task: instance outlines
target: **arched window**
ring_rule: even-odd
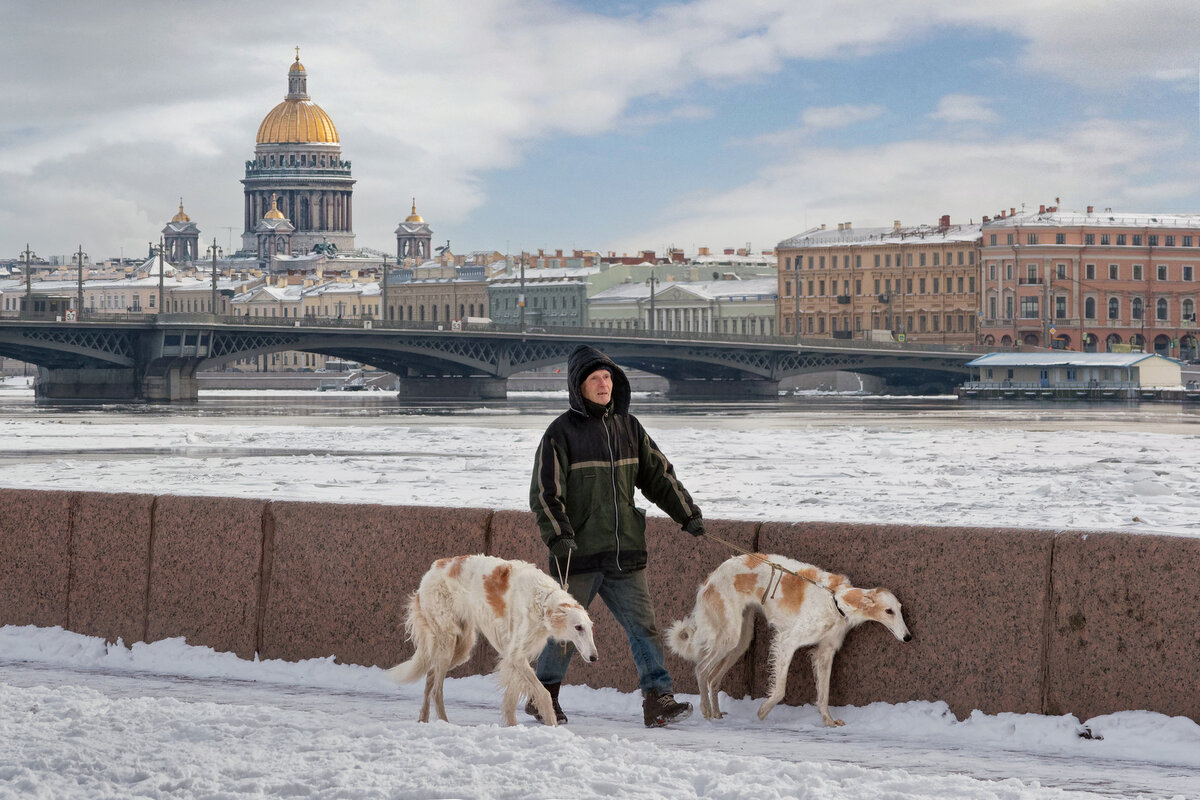
[[[1164,321],[1168,319],[1168,301],[1164,298],[1159,298],[1156,302],[1156,319],[1160,321]]]
[[[1195,322],[1195,307],[1194,302],[1190,299],[1186,299],[1182,301],[1182,316],[1184,321],[1190,321]]]
[[[1142,298],[1134,298],[1131,303],[1131,309],[1132,319],[1139,320],[1144,318],[1144,306]]]
[[[1108,319],[1113,320],[1119,319],[1120,313],[1120,304],[1118,298],[1113,297],[1108,300]]]
[[[1084,316],[1088,319],[1096,319],[1096,302],[1095,298],[1089,297],[1085,299],[1084,306]]]

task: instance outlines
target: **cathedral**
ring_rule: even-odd
[[[328,114],[311,100],[307,91],[307,73],[300,61],[298,47],[296,57],[288,72],[288,91],[286,97],[266,115],[258,129],[254,158],[246,162],[244,185],[244,227],[241,244],[244,250],[253,252],[259,249],[260,223],[272,212],[287,219],[294,228],[290,236],[290,251],[295,254],[310,252],[319,244],[323,250],[349,251],[354,249],[353,215],[351,163],[342,159],[338,132]]]

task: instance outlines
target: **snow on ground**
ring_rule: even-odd
[[[512,730],[499,726],[499,692],[491,676],[450,679],[446,688],[448,723],[418,724],[419,687],[393,685],[382,669],[334,663],[330,660],[248,662],[174,639],[128,647],[63,631],[12,626],[0,628],[0,798],[537,798],[918,798],[1007,799],[1110,797],[1195,797],[1200,789],[1200,726],[1188,719],[1127,711],[1087,721],[1088,740],[1076,718],[1005,714],[956,720],[940,702],[841,708],[845,728],[824,729],[813,707],[777,707],[765,723],[757,721],[754,701],[723,699],[730,716],[718,722],[695,717],[668,729],[644,729],[638,696],[578,686],[563,687],[562,699],[572,721],[560,729],[545,728],[526,717]]]

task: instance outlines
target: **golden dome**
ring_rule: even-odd
[[[414,223],[425,223],[422,217],[416,213],[415,202],[415,197],[412,204],[412,213],[406,218],[405,222]]]
[[[258,131],[256,140],[257,144],[298,143],[339,143],[338,133],[328,114],[317,105],[308,100],[285,100],[275,107],[263,120]]]
[[[184,212],[182,200],[181,198],[179,208],[179,212],[172,218],[171,222],[191,222],[190,217]]]
[[[264,215],[264,219],[285,219],[283,213],[279,211],[277,207],[276,194],[272,193],[272,205],[270,210]]]
[[[336,128],[327,113],[309,99],[306,87],[306,70],[300,62],[297,48],[296,59],[289,70],[288,81],[289,91],[284,100],[269,112],[260,125],[256,139],[257,144],[320,143],[338,144],[339,140]]]

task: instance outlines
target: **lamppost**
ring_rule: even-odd
[[[164,304],[165,300],[164,277],[164,255],[165,245],[161,236],[160,243],[156,245],[151,244],[150,250],[152,254],[156,254],[158,262],[158,315],[166,313]]]
[[[32,300],[31,259],[36,256],[27,243],[25,250],[21,254],[25,260],[25,267],[24,267],[26,287],[24,309],[24,317],[28,318],[32,318]]]
[[[82,246],[80,245],[77,253],[72,255],[72,260],[77,263],[78,271],[77,304],[76,302],[76,320],[81,320],[84,305],[83,286],[83,278],[84,262],[87,255],[82,250]]]
[[[658,282],[654,269],[652,266],[650,272],[650,277],[648,281],[650,288],[650,319],[649,328],[650,332],[656,331],[656,319],[655,300],[656,286]]]
[[[213,315],[217,315],[217,257],[223,257],[223,251],[217,244],[216,238],[214,237],[213,244],[207,248],[206,255],[210,255],[212,259],[211,274],[211,292],[210,311]]]
[[[519,308],[519,328],[521,333],[525,333],[525,256],[523,252],[520,258],[520,274],[518,304]]]
[[[381,311],[380,318],[385,321],[389,319],[387,302],[388,284],[388,254],[383,254],[382,259],[381,301]]]

